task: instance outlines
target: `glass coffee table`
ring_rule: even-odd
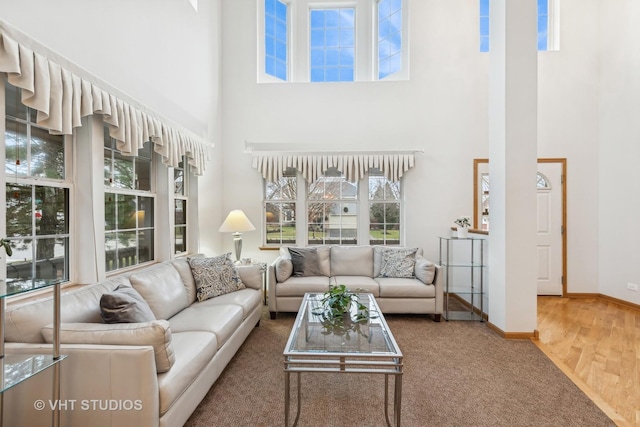
[[[352,308],[351,317],[347,316],[344,322],[329,322],[323,314],[322,293],[307,293],[304,297],[284,351],[285,393],[285,425],[289,427],[291,388],[291,374],[297,375],[297,411],[293,425],[297,425],[301,410],[301,373],[340,373],[385,374],[385,406],[384,410],[387,426],[400,426],[401,414],[402,380],[403,356],[372,294],[366,293],[358,294],[358,301],[369,308],[369,318],[363,321],[355,321],[356,307]],[[392,421],[389,417],[389,377],[394,379],[393,406]]]

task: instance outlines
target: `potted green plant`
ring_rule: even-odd
[[[468,230],[471,225],[470,218],[471,217],[466,216],[462,216],[457,218],[454,222],[457,226],[457,237],[460,238],[468,238]]]
[[[344,285],[330,285],[329,290],[324,293],[320,301],[321,305],[313,313],[320,317],[322,325],[324,329],[323,334],[331,334],[340,336],[344,336],[345,340],[350,340],[350,332],[355,332],[366,337],[368,336],[360,329],[360,324],[369,319],[369,310],[367,306],[359,302],[358,293],[350,290]],[[352,315],[352,307],[356,307],[355,315]]]

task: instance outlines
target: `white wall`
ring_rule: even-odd
[[[600,8],[601,71],[600,80],[599,131],[600,145],[598,155],[600,204],[599,255],[600,266],[599,283],[599,292],[640,305],[640,293],[627,290],[627,282],[640,284],[640,243],[634,230],[637,226],[640,207],[640,53],[636,43],[640,38],[640,29],[637,24],[640,19],[640,3],[634,0],[621,0],[614,2],[603,2]]]

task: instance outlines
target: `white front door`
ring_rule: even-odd
[[[562,201],[562,163],[538,163],[537,186],[537,283],[538,295],[563,295],[563,244],[562,237],[563,231],[562,214],[563,210]]]

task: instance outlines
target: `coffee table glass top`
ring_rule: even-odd
[[[352,307],[351,316],[345,316],[343,321],[331,322],[323,314],[322,293],[307,293],[304,297],[288,342],[285,348],[284,355],[291,354],[342,354],[403,357],[372,294],[368,293],[358,294],[359,301],[369,308],[369,318],[362,321],[356,321],[356,307]]]

